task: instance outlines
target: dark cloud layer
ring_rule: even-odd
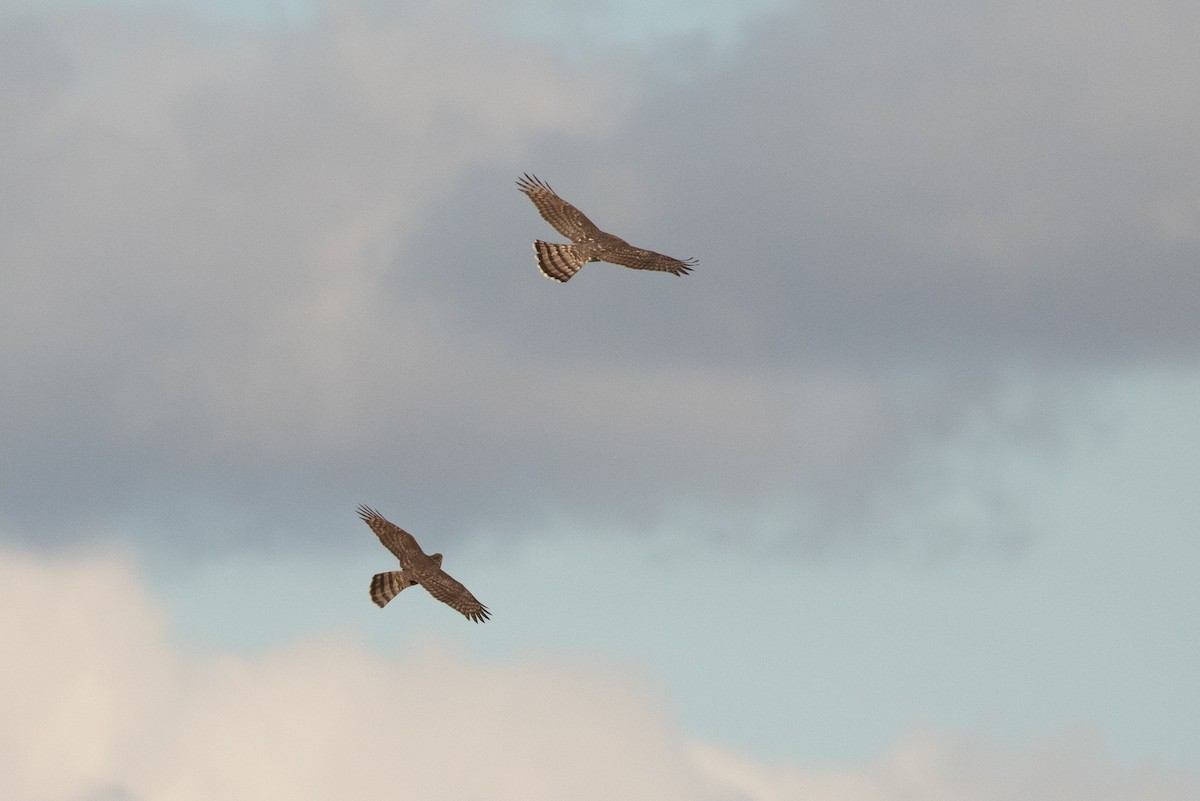
[[[1194,35],[1200,21],[1191,5],[1165,2],[1124,12],[1027,3],[889,11],[853,4],[774,12],[746,31],[743,49],[704,60],[667,41],[658,56],[572,60],[494,35],[469,4],[386,13],[345,6],[294,29],[228,28],[130,11],[91,16],[31,13],[7,23],[0,152],[13,169],[0,192],[0,378],[5,388],[0,518],[28,537],[74,539],[111,525],[208,544],[297,538],[333,543],[359,501],[400,509],[413,527],[534,527],[564,519],[651,529],[699,508],[717,536],[770,507],[816,523],[789,533],[800,540],[836,536],[911,479],[924,454],[982,418],[996,438],[1044,446],[1064,386],[1074,375],[1152,360],[1194,363],[1200,204]],[[565,287],[538,276],[528,243],[555,236],[511,183],[522,170],[535,171],[602,225],[641,245],[701,261],[685,279],[591,265]],[[995,537],[1007,543],[1018,524],[998,511]],[[994,489],[985,475],[974,489],[982,505]]]
[[[590,154],[564,139],[562,161],[589,164],[591,181],[613,172],[654,178],[623,224],[633,224],[651,208],[670,233],[705,256],[708,304],[695,303],[694,342],[708,354],[723,341],[737,340],[751,359],[849,358],[871,362],[996,359],[1019,354],[1039,359],[1106,364],[1146,356],[1194,359],[1198,336],[1190,289],[1200,289],[1197,168],[1193,144],[1200,131],[1200,106],[1189,86],[1197,64],[1192,40],[1200,15],[1186,3],[1093,12],[1058,4],[1031,3],[878,8],[838,3],[814,13],[781,13],[763,21],[738,61],[647,92],[625,129]]]

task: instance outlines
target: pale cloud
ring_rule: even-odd
[[[536,653],[500,661],[480,661],[448,644],[422,638],[407,645],[397,658],[380,658],[346,635],[311,638],[255,653],[187,651],[172,642],[162,609],[146,592],[130,558],[119,554],[31,557],[4,550],[0,555],[0,629],[7,655],[0,672],[0,792],[7,798],[41,801],[106,798],[166,801],[236,797],[299,800],[398,793],[424,799],[585,799],[648,798],[699,801],[788,801],[818,797],[835,801],[997,801],[1017,797],[1039,801],[1184,800],[1200,790],[1199,777],[1154,764],[1127,766],[1114,761],[1100,742],[1085,734],[1070,734],[1013,747],[934,733],[916,733],[869,765],[836,771],[792,762],[763,764],[715,746],[693,743],[679,731],[661,691],[635,668],[584,657]]]
[[[402,660],[379,660],[351,638],[321,638],[253,655],[192,653],[172,645],[162,618],[127,559],[117,557],[32,559],[5,552],[0,557],[0,626],[9,656],[1,670],[0,791],[6,798],[58,800],[104,796],[167,801],[229,797],[295,800],[398,793],[425,799],[476,797],[524,799],[641,797],[684,799],[703,797],[685,747],[657,691],[629,667],[536,655],[499,664],[481,663],[428,641],[414,643]]]
[[[1073,731],[1018,745],[1000,745],[985,740],[923,730],[910,735],[869,765],[856,769],[805,768],[794,764],[762,764],[704,745],[691,746],[699,771],[735,798],[774,801],[817,799],[824,801],[1010,801],[1018,798],[1033,801],[1122,801],[1133,798],[1161,801],[1186,801],[1196,792],[1200,778],[1193,773],[1152,763],[1123,765],[1113,762],[1102,739],[1087,731]]]

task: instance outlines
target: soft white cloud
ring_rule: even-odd
[[[692,751],[701,772],[736,798],[770,801],[817,799],[824,801],[1010,801],[1017,798],[1032,801],[1122,801],[1133,798],[1157,801],[1183,801],[1193,797],[1200,785],[1195,774],[1150,763],[1128,766],[1114,763],[1101,739],[1086,731],[1069,732],[1022,745],[1000,745],[978,739],[928,731],[913,733],[873,763],[858,769],[808,769],[792,764],[763,765],[708,746],[693,746]]]
[[[372,655],[351,637],[319,637],[253,654],[191,652],[171,642],[163,616],[128,558],[119,555],[31,557],[3,550],[0,554],[0,633],[7,653],[0,670],[0,795],[25,801],[113,798],[182,801],[229,797],[300,800],[398,793],[424,799],[644,799],[783,801],[818,798],[834,801],[997,801],[1017,797],[1038,801],[1183,800],[1200,789],[1197,777],[1156,765],[1124,766],[1111,759],[1102,744],[1085,735],[1068,734],[1043,742],[1001,747],[981,741],[930,734],[913,735],[871,765],[838,771],[808,767],[802,761],[766,765],[713,746],[694,744],[679,730],[657,689],[632,668],[599,660],[539,654],[486,663],[429,640],[412,642],[398,659]]]
[[[32,558],[0,554],[0,629],[7,656],[0,671],[0,794],[9,799],[85,799],[108,791],[119,797],[165,801],[235,797],[296,800],[400,793],[425,800],[476,797],[523,799],[642,797],[685,799],[702,797],[686,749],[657,692],[630,669],[611,664],[532,656],[500,664],[479,663],[429,641],[416,643],[402,660],[379,660],[349,638],[324,638],[254,655],[190,653],[171,644],[160,615],[125,558]]]

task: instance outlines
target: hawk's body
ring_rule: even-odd
[[[400,562],[402,570],[377,574],[371,579],[370,594],[372,601],[381,608],[403,590],[416,584],[422,585],[433,597],[455,609],[474,622],[484,622],[491,614],[465,587],[442,570],[442,553],[425,554],[412,535],[382,517],[377,511],[361,505],[357,511],[383,544]]]
[[[528,196],[544,219],[558,232],[571,240],[572,244],[549,243],[539,240],[533,243],[539,267],[546,276],[561,282],[567,281],[588,261],[603,261],[635,269],[662,271],[680,275],[688,274],[696,263],[693,259],[682,260],[633,246],[617,236],[602,231],[575,207],[560,197],[546,183],[526,173],[517,183],[520,190]]]

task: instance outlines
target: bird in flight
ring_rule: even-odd
[[[484,622],[491,614],[465,587],[441,569],[443,557],[441,553],[425,554],[412,535],[387,520],[372,508],[360,505],[356,511],[378,537],[380,541],[400,562],[402,570],[374,574],[370,586],[370,598],[381,609],[403,590],[419,583],[435,598],[461,613],[473,622]]]
[[[635,269],[669,272],[678,275],[687,275],[697,263],[694,259],[681,260],[652,251],[634,247],[619,237],[602,231],[574,206],[557,195],[548,184],[527,173],[516,182],[519,189],[529,197],[542,217],[559,233],[571,240],[572,244],[548,243],[537,239],[533,246],[540,270],[548,277],[564,283],[589,261],[603,261]]]

